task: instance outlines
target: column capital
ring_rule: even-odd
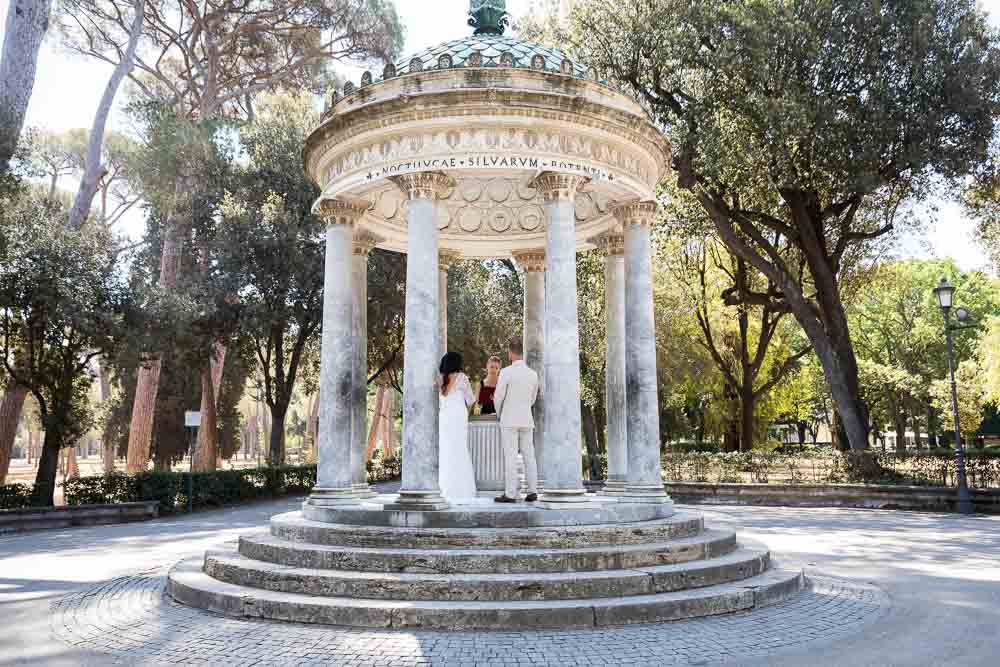
[[[370,253],[383,239],[367,231],[360,230],[355,233],[353,240],[353,252],[355,256],[362,256],[367,257]]]
[[[319,202],[318,211],[319,216],[325,220],[328,226],[345,225],[354,225],[366,210],[365,206],[352,203],[336,199],[324,199]]]
[[[542,173],[534,179],[532,185],[539,191],[545,202],[561,200],[574,200],[577,193],[590,179],[586,177],[565,173],[548,171]]]
[[[390,178],[407,196],[409,200],[420,199],[426,199],[435,200],[441,197],[454,187],[454,179],[441,172],[418,172],[392,177]]]
[[[544,272],[546,268],[546,254],[544,249],[534,249],[530,250],[516,251],[512,253],[514,259],[519,267],[528,273],[537,272]]]
[[[591,242],[595,244],[607,257],[619,257],[624,255],[624,233],[616,231],[609,231],[592,239]]]
[[[627,226],[634,225],[651,226],[655,220],[660,208],[658,203],[654,201],[640,201],[638,202],[631,202],[614,206],[612,210],[613,214],[622,225]]]
[[[453,264],[460,260],[461,256],[459,252],[451,250],[439,250],[438,256],[439,264],[439,270],[446,272],[450,269]]]

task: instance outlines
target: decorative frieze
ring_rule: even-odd
[[[405,193],[410,200],[419,199],[435,200],[445,196],[454,188],[454,180],[442,172],[420,172],[391,177],[392,181]]]
[[[533,185],[539,192],[545,202],[560,200],[574,200],[580,188],[591,179],[567,173],[562,173],[549,171],[541,174],[533,181]]]
[[[337,199],[325,199],[320,201],[318,208],[318,213],[326,222],[328,226],[343,225],[354,225],[358,219],[362,216],[365,210],[364,206],[349,202]]]

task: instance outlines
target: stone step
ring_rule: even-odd
[[[726,530],[708,530],[696,536],[674,540],[633,545],[611,545],[562,549],[404,549],[350,547],[295,543],[266,534],[240,537],[238,553],[250,559],[295,567],[332,570],[447,574],[472,574],[483,573],[502,574],[615,570],[688,562],[718,557],[732,552],[736,547],[736,533]]]
[[[292,567],[248,559],[233,551],[209,552],[205,557],[204,572],[222,582],[266,590],[317,596],[390,600],[501,601],[558,600],[621,597],[669,592],[734,582],[761,574],[768,568],[769,554],[766,548],[744,545],[735,551],[722,557],[685,563],[632,569],[588,572],[515,574],[421,574],[322,570]]]
[[[202,559],[190,559],[175,566],[169,573],[167,591],[178,602],[229,616],[372,628],[416,628],[462,630],[513,630],[547,628],[575,628],[669,621],[735,612],[776,603],[794,597],[806,583],[801,571],[773,570],[737,583],[723,584],[685,591],[612,598],[557,601],[401,601],[320,597],[250,588],[216,580],[202,572]]]
[[[271,534],[278,538],[294,542],[335,546],[368,547],[419,548],[562,548],[666,541],[698,535],[704,528],[702,515],[679,512],[666,519],[624,524],[529,528],[415,528],[330,524],[306,519],[297,511],[273,517],[270,524]]]
[[[495,504],[488,498],[474,504],[456,506],[441,511],[397,510],[385,508],[399,500],[395,495],[381,496],[352,507],[314,507],[307,502],[302,505],[302,514],[307,519],[323,523],[362,526],[425,528],[530,528],[633,523],[668,518],[676,512],[671,501],[655,504],[627,503],[611,498],[587,494],[588,501],[577,506],[569,505],[564,509],[541,509],[537,505],[521,502],[509,505]]]

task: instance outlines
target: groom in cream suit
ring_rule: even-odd
[[[509,359],[511,364],[500,372],[494,396],[494,402],[499,418],[505,466],[505,493],[494,500],[501,503],[516,503],[519,491],[519,481],[517,471],[517,456],[519,449],[523,456],[528,489],[527,502],[537,501],[537,464],[534,451],[534,420],[532,410],[538,395],[539,383],[538,374],[523,361],[523,344],[518,337],[509,342]]]

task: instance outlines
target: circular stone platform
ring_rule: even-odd
[[[313,508],[274,517],[267,532],[244,535],[234,549],[214,552],[178,564],[168,575],[168,592],[176,601],[228,616],[371,628],[427,628],[457,630],[495,630],[590,627],[678,620],[762,608],[796,597],[806,585],[802,572],[776,568],[765,546],[738,539],[733,531],[707,529],[700,514],[675,512],[671,504],[645,505],[598,497],[584,506],[548,511],[525,504],[503,506],[481,499],[436,512],[392,510],[396,496],[380,496],[355,508]]]
[[[795,599],[760,610],[677,622],[597,629],[454,633],[433,631],[365,630],[228,618],[180,605],[165,594],[166,573],[157,570],[100,583],[57,599],[52,606],[51,623],[54,637],[78,649],[99,653],[94,663],[217,665],[370,665],[378,667],[403,664],[454,665],[522,664],[547,666],[589,664],[643,664],[654,665],[709,664],[766,659],[802,649],[819,651],[823,646],[851,639],[882,618],[890,608],[889,598],[881,589],[809,573],[810,587]]]

